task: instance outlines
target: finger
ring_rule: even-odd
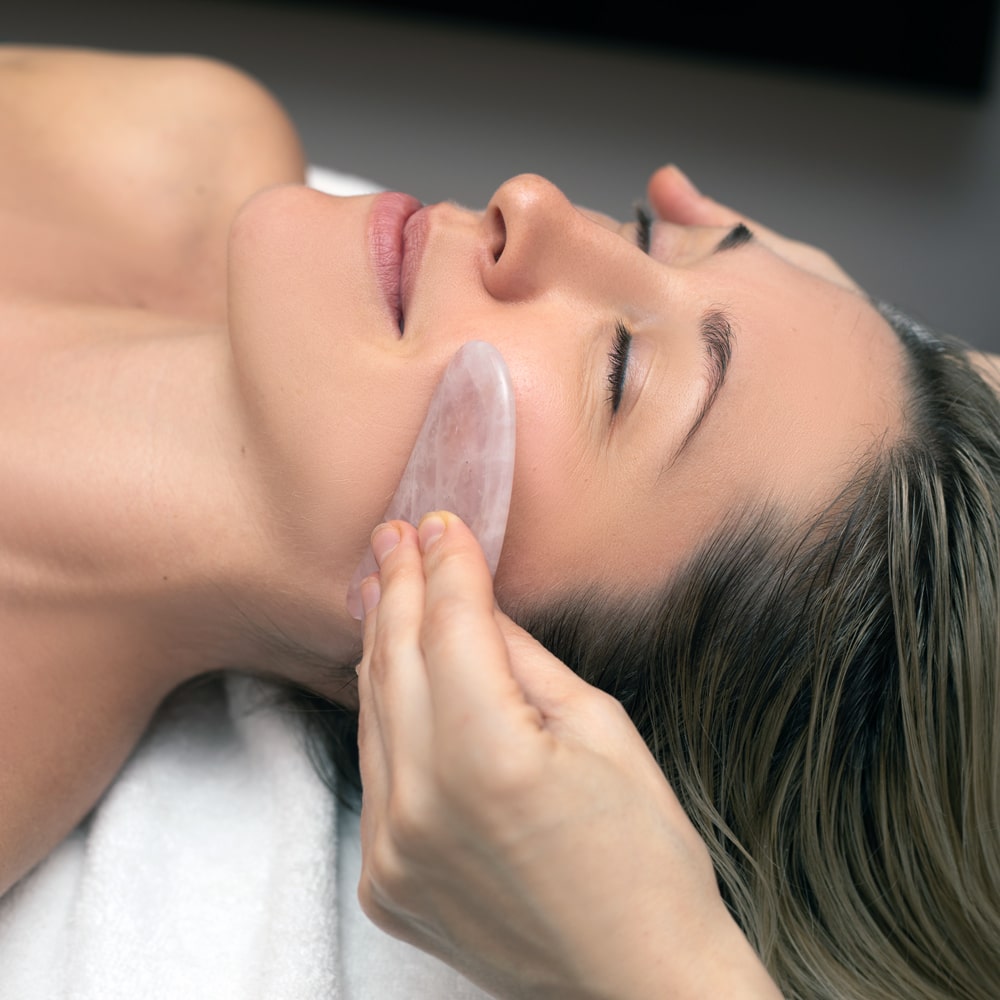
[[[794,242],[748,216],[701,193],[683,171],[675,165],[668,165],[654,172],[648,183],[647,195],[650,204],[661,219],[680,225],[730,227],[742,222],[752,229],[756,237],[770,244],[790,244]]]
[[[565,719],[568,715],[604,711],[613,699],[589,685],[496,606],[489,574],[476,539],[455,515],[445,515],[447,535],[424,555],[427,575],[427,615],[424,628],[423,645],[433,692],[440,687],[463,714],[480,700],[489,718],[497,718],[498,708],[508,696],[519,720],[527,704],[533,724]],[[465,683],[469,689],[460,702],[456,695]],[[427,521],[421,525],[421,534],[426,536]]]
[[[526,723],[537,729],[541,721],[537,710],[527,702],[511,671],[506,644],[494,615],[495,606],[492,579],[479,544],[467,526],[453,513],[437,513],[424,518],[420,526],[426,578],[426,610],[422,641],[437,730],[458,738],[475,726],[475,738],[480,745],[491,739],[507,741]]]
[[[741,221],[749,221],[739,213],[703,195],[677,165],[668,165],[654,172],[647,185],[647,197],[652,208],[662,220],[682,225],[731,226]]]
[[[512,620],[501,609],[495,608],[494,617],[507,646],[510,671],[528,700],[546,717],[559,715],[566,703],[588,685],[563,662],[555,657],[533,636]]]
[[[800,268],[853,291],[859,291],[857,283],[824,251],[808,243],[789,238],[745,215],[702,194],[682,171],[673,164],[655,171],[649,180],[647,192],[648,201],[660,219],[675,224],[697,226],[731,227],[742,221],[754,234],[756,240]]]
[[[373,721],[377,728],[390,780],[394,781],[400,768],[408,772],[410,766],[426,758],[430,734],[430,714],[426,672],[420,647],[420,637],[424,612],[424,582],[422,561],[414,528],[401,520],[376,528],[372,538],[372,546],[379,564],[380,597],[377,606],[365,619],[364,688]]]
[[[362,600],[365,611],[363,626],[363,654],[357,668],[359,712],[358,721],[358,743],[361,780],[364,791],[363,826],[378,802],[380,808],[385,804],[388,786],[386,753],[375,705],[371,681],[371,659],[374,646],[378,612],[377,603],[380,592],[380,584],[376,575],[362,582]]]
[[[522,689],[527,700],[538,709],[544,720],[544,726],[563,743],[571,742],[608,753],[614,748],[621,752],[645,754],[646,746],[621,704],[615,698],[584,681],[567,665],[548,652],[537,640],[498,609],[495,615],[507,645],[512,674]]]

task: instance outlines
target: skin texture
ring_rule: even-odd
[[[139,58],[62,50],[0,48],[0,456],[0,631],[5,641],[0,755],[0,891],[30,869],[92,807],[171,689],[204,673],[233,668],[298,684],[352,705],[362,630],[343,606],[347,583],[398,480],[441,371],[459,345],[475,336],[501,349],[515,384],[519,434],[509,536],[496,580],[502,600],[553,593],[564,579],[648,581],[669,570],[730,505],[773,494],[804,515],[827,499],[859,454],[898,427],[898,345],[846,276],[823,254],[750,223],[758,238],[746,247],[712,252],[740,216],[696,193],[674,167],[652,175],[647,198],[657,216],[649,255],[637,247],[635,227],[577,208],[552,183],[530,174],[502,184],[481,213],[448,204],[427,211],[424,250],[404,298],[404,336],[378,285],[369,242],[372,198],[337,199],[302,188],[304,158],[289,119],[260,86],[226,66],[184,57]],[[731,312],[736,338],[727,384],[681,455],[666,468],[702,403],[708,374],[697,329],[706,309]],[[644,765],[639,797],[656,787],[649,823],[675,826],[681,849],[701,856],[668,790]],[[619,320],[634,331],[630,373],[617,414],[608,405],[609,356]],[[596,695],[614,760],[603,773],[616,776],[636,738]],[[441,921],[437,949],[456,959],[474,944]],[[728,952],[731,927],[705,939]],[[562,943],[564,958],[586,939],[586,932]],[[714,901],[696,919],[714,923],[720,911]]]

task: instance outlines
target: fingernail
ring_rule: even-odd
[[[371,575],[363,580],[361,586],[361,598],[363,610],[366,617],[377,606],[380,600],[381,592],[380,584],[377,576]]]
[[[371,546],[377,562],[381,566],[382,562],[400,541],[399,531],[390,522],[379,526],[374,530],[371,540]]]
[[[686,189],[688,194],[693,197],[699,197],[701,193],[684,171],[679,168],[676,164],[670,164],[677,177]]]
[[[421,551],[426,553],[434,543],[438,540],[445,530],[445,523],[439,515],[433,514],[424,517],[419,524],[418,533]]]

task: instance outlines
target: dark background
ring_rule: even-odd
[[[453,5],[260,0],[42,0],[5,5],[2,38],[7,41],[201,53],[236,63],[273,90],[299,125],[310,160],[407,190],[426,201],[450,198],[479,207],[505,178],[522,171],[540,172],[558,183],[576,202],[626,217],[652,169],[669,160],[679,163],[705,191],[788,234],[822,245],[867,289],[980,347],[1000,351],[1000,101],[997,94],[997,3],[975,0],[939,6],[844,2],[791,6],[709,2],[698,11],[668,5],[604,4],[598,17],[573,8],[557,21],[546,4],[512,4],[479,14]]]
[[[594,5],[536,2],[472,3],[455,0],[425,0],[419,3],[385,0],[365,4],[312,0],[315,6],[357,11],[411,14],[444,23],[527,31],[561,41],[622,42],[662,54],[677,53],[719,56],[757,65],[839,75],[979,95],[988,87],[997,0],[965,0],[944,4],[907,0],[842,0],[834,3],[752,3],[747,0],[711,0],[701,3],[654,4],[631,1]]]

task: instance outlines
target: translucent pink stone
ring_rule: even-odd
[[[515,412],[513,391],[506,365],[496,348],[485,342],[471,341],[456,352],[441,378],[397,489],[382,520],[402,519],[416,525],[424,514],[436,510],[449,510],[462,518],[476,536],[484,552],[491,574],[496,572],[507,523],[513,477],[515,444]],[[354,574],[348,589],[348,608],[353,617],[361,620],[360,582],[378,568],[370,547]]]

